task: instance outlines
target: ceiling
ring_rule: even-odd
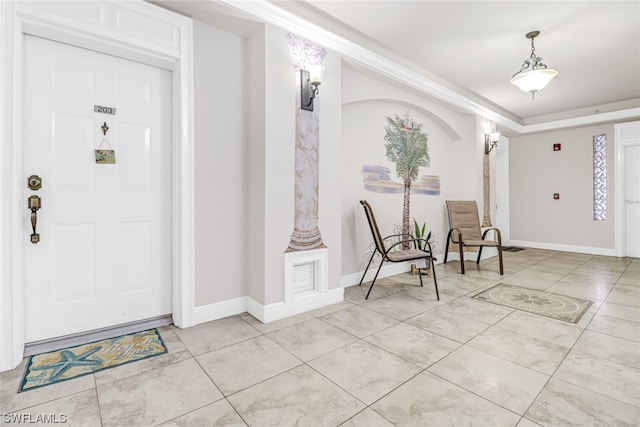
[[[524,120],[538,116],[587,108],[593,113],[608,104],[640,98],[640,2],[584,1],[525,2],[441,1],[339,1],[311,0],[307,3],[381,45],[460,88],[470,91]],[[534,98],[510,84],[510,79],[530,54],[530,42],[523,36],[534,29],[542,32],[535,42],[536,52],[550,68],[559,70],[559,76]]]
[[[416,1],[380,0],[332,1],[328,0],[276,1],[269,3],[323,28],[422,74],[425,78],[435,82],[523,125],[527,125],[640,107],[640,1]],[[224,1],[171,2],[170,8],[241,34],[251,28],[251,1]],[[535,41],[536,54],[551,68],[558,69],[559,75],[546,88],[537,93],[534,99],[511,84],[510,79],[530,54],[530,41],[525,38],[525,33],[539,29],[540,35]],[[232,16],[240,7],[243,14]],[[237,18],[245,16],[249,21]]]

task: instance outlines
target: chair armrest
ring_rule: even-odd
[[[410,234],[402,233],[398,234],[395,234],[384,237],[383,240],[385,240],[394,237],[403,236],[407,236],[411,239],[414,239],[414,236]]]
[[[385,256],[394,248],[397,246],[401,245],[404,243],[413,243],[415,248],[415,244],[416,240],[424,240],[422,239],[414,239],[416,238],[412,239],[401,240],[395,243],[387,248],[387,252],[384,253]]]
[[[415,246],[415,242],[421,240],[427,243],[428,247],[429,247],[428,256],[432,256],[432,254],[431,245],[424,239],[418,239],[414,238],[414,239],[403,240],[395,243],[388,248],[387,247],[387,251],[383,254],[386,257],[387,254],[392,251],[393,248],[400,245],[404,243],[414,243],[414,248]],[[426,253],[427,253],[427,251],[423,249],[419,249],[422,251]]]
[[[452,242],[458,244],[462,242],[462,233],[460,229],[458,228],[451,228],[448,235],[448,239],[451,239]],[[457,236],[456,236],[458,240],[456,242],[453,238],[453,232],[457,232]]]
[[[494,227],[492,227],[487,229],[483,232],[482,239],[485,240],[486,240],[486,236],[489,231],[494,231],[497,238],[497,241],[498,245],[502,246],[501,239],[501,233],[499,229]]]
[[[405,233],[401,233],[399,234],[395,234],[384,237],[383,240],[384,241],[391,238],[404,237],[408,237],[408,239],[403,239],[395,243],[410,243],[412,242],[416,239],[413,235]],[[393,244],[389,249],[394,248],[392,247],[398,246],[397,244]],[[389,252],[389,250],[386,251]],[[415,242],[414,245],[415,247]]]

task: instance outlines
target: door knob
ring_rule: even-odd
[[[41,199],[38,195],[33,195],[28,198],[28,207],[31,211],[31,217],[32,233],[30,237],[31,239],[31,243],[36,244],[40,241],[40,235],[36,233],[37,219],[37,212],[41,207]]]

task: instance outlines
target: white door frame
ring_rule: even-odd
[[[621,123],[614,125],[614,149],[615,175],[614,179],[615,199],[615,255],[619,257],[625,256],[625,250],[626,246],[625,237],[625,226],[626,222],[625,213],[626,209],[625,172],[625,147],[631,145],[640,145],[640,121]],[[634,127],[639,130],[637,139],[623,139],[622,133],[624,129]]]
[[[63,7],[52,2],[36,3],[17,1],[0,1],[0,100],[2,111],[0,118],[0,175],[1,179],[0,243],[0,371],[12,369],[22,361],[24,348],[24,316],[23,245],[30,244],[23,231],[26,202],[23,198],[26,175],[23,169],[22,101],[23,73],[23,35],[26,33],[114,55],[170,70],[172,74],[172,294],[173,321],[179,328],[193,326],[194,292],[194,220],[193,131],[192,40],[192,23],[189,19],[140,0],[124,1],[101,1],[82,2],[82,8],[75,9],[72,2]]]

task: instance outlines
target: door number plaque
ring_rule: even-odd
[[[104,106],[94,105],[94,112],[97,113],[101,113],[105,114],[116,115],[116,109],[117,108]]]

